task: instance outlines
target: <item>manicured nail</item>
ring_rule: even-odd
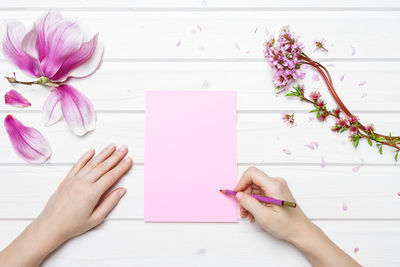
[[[124,162],[129,163],[133,162],[131,161],[133,160],[129,157],[128,157],[124,159]]]
[[[88,154],[92,154],[94,152],[94,148],[90,148],[86,153]]]
[[[125,188],[121,188],[123,189],[120,189],[118,193],[119,197],[121,197],[126,193],[126,189]]]
[[[107,149],[111,150],[115,148],[115,144],[111,144],[107,146]]]
[[[237,200],[241,200],[243,196],[243,193],[242,192],[238,192],[236,195]]]
[[[121,146],[118,150],[118,151],[123,152],[127,151],[127,147],[125,145]]]

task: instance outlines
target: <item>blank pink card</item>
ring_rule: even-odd
[[[237,204],[235,200],[220,193],[218,189],[232,189],[237,183],[237,133],[236,92],[226,91],[147,91],[145,107],[145,158],[144,167],[145,171],[144,220],[148,222],[238,222]]]

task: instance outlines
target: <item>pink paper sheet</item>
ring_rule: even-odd
[[[220,193],[218,189],[232,189],[237,183],[237,163],[236,92],[218,91],[147,91],[145,109],[145,163],[144,220],[148,222],[238,222],[238,208],[235,200]]]

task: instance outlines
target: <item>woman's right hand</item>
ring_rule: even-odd
[[[320,228],[315,225],[309,220],[298,206],[295,208],[285,207],[272,204],[263,204],[248,194],[263,195],[278,199],[295,202],[291,193],[285,180],[281,178],[274,178],[270,177],[255,167],[249,167],[243,174],[234,190],[237,192],[236,196],[240,205],[242,219],[248,216],[250,220],[256,220],[265,231],[278,238],[292,243],[310,262],[314,266],[326,267],[335,266],[350,267],[361,266],[342,250],[325,235]]]
[[[234,189],[237,193],[237,198],[240,205],[240,212],[242,219],[247,217],[251,220],[256,220],[265,231],[278,238],[292,243],[299,233],[312,226],[311,222],[305,215],[299,207],[293,208],[280,206],[272,204],[263,204],[248,194],[262,195],[278,199],[295,202],[294,198],[291,193],[286,182],[283,178],[274,178],[270,177],[260,170],[254,167],[249,167],[244,173]]]

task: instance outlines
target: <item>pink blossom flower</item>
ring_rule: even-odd
[[[325,53],[329,52],[328,51],[325,47],[326,40],[324,39],[326,38],[322,38],[320,41],[316,40],[314,40],[314,43],[315,47],[314,52],[319,51]]]
[[[375,132],[375,128],[373,124],[369,124],[365,126],[365,130],[369,133],[373,132],[374,130]]]
[[[347,121],[351,124],[355,124],[358,120],[357,116],[347,116]]]
[[[321,93],[318,91],[315,91],[311,92],[309,96],[314,102],[318,101],[321,97]]]
[[[4,125],[12,145],[17,155],[23,159],[28,162],[37,164],[46,162],[50,156],[52,152],[50,146],[46,140],[41,133],[37,130],[33,128],[24,126],[23,124],[11,115],[7,115],[4,121]]]
[[[301,69],[301,65],[299,60],[299,56],[300,56],[304,47],[302,43],[298,42],[297,37],[294,37],[290,32],[288,25],[281,30],[279,37],[276,41],[274,37],[273,37],[266,43],[265,48],[265,57],[273,69],[273,82],[275,86],[278,91],[282,91],[287,90],[292,82],[296,80],[302,79],[305,77],[305,73]]]
[[[281,113],[282,118],[283,122],[287,124],[288,126],[292,127],[297,125],[294,119],[294,113],[290,113],[286,112],[285,113]]]
[[[63,19],[59,13],[54,11],[50,11],[34,23],[34,28],[27,32],[22,24],[18,22],[12,24],[8,24],[3,41],[2,46],[3,52],[6,58],[28,74],[39,79],[40,84],[51,86],[58,85],[73,77],[79,78],[88,76],[95,72],[101,61],[103,53],[103,46],[98,40],[98,33],[90,40],[84,43],[82,33],[77,23],[69,20]],[[62,85],[58,89],[62,113],[67,123],[75,134],[82,135],[95,128],[96,118],[95,112],[89,99],[70,86]],[[43,113],[50,108],[44,106]],[[49,124],[46,120],[44,124]]]
[[[341,111],[340,107],[338,107],[334,109],[333,112],[335,115],[339,116],[341,112]]]
[[[18,92],[17,91],[12,89],[6,93],[4,97],[5,99],[5,104],[11,105],[17,107],[26,107],[31,106],[31,103]]]

